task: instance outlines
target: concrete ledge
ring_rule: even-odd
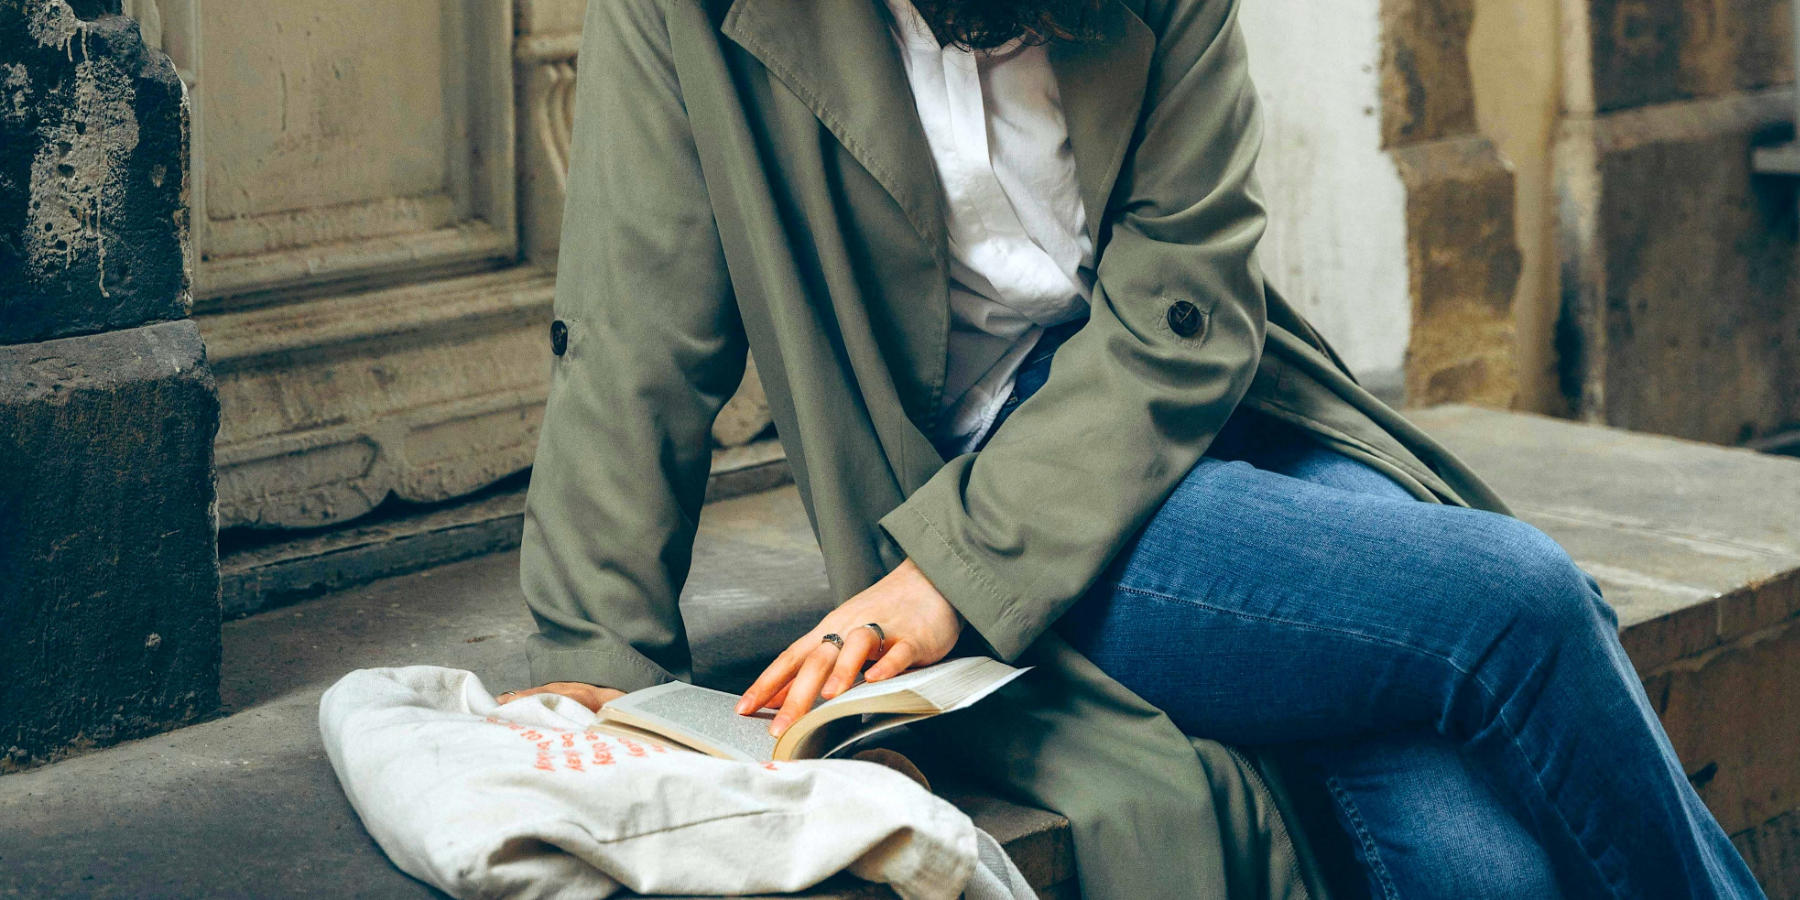
[[[1505,498],[1517,514],[1551,534],[1601,583],[1605,597],[1619,612],[1624,641],[1641,673],[1648,675],[1678,661],[1793,619],[1800,610],[1800,460],[1524,414],[1451,406],[1412,413],[1412,419],[1459,454]]]

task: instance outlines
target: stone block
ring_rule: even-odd
[[[1392,153],[1406,188],[1407,257],[1414,316],[1406,360],[1406,396],[1409,403],[1424,405],[1454,401],[1507,407],[1518,388],[1512,304],[1522,259],[1515,240],[1513,175],[1486,138],[1472,136],[1400,147]]]
[[[754,357],[748,357],[745,374],[736,392],[721,410],[712,427],[712,438],[720,447],[734,447],[747,444],[767,430],[773,421],[770,406],[756,369]]]
[[[1559,327],[1564,387],[1584,417],[1627,428],[1721,443],[1737,443],[1792,426],[1800,417],[1800,273],[1794,248],[1798,232],[1792,180],[1755,176],[1750,170],[1751,147],[1783,133],[1792,114],[1789,91],[1652,107],[1566,122],[1559,138],[1556,181],[1563,306]]]
[[[1474,0],[1381,0],[1381,130],[1385,148],[1472,134],[1477,132],[1473,84],[1469,66],[1468,41],[1474,21]]]
[[[1657,103],[1716,96],[1779,85],[1793,80],[1790,4],[1776,0],[1724,3],[1709,0],[1590,0],[1577,15],[1586,15],[1589,47],[1583,49],[1588,65],[1575,67],[1572,77],[1591,77],[1595,109],[1602,112]]]
[[[1800,680],[1800,619],[1791,621],[1694,658],[1681,660],[1645,679],[1645,687],[1696,788],[1728,834],[1738,834],[1800,807],[1800,737],[1800,702],[1780,702]]]
[[[220,516],[223,527],[298,528],[337,524],[363,515],[391,496],[410,502],[440,502],[475,491],[530,466],[548,385],[549,329],[554,279],[550,273],[519,267],[357,293],[218,312],[198,318],[225,413],[218,446]]]
[[[0,471],[0,698],[0,772],[41,762],[66,752],[144,735],[193,721],[217,708],[220,658],[219,588],[213,507],[213,444],[219,412],[198,331],[186,320],[93,335],[0,347],[0,442],[8,456]]]
[[[1800,810],[1789,812],[1749,830],[1733,836],[1734,845],[1745,858],[1769,898],[1800,897]]]
[[[0,0],[0,201],[0,344],[34,341],[182,318],[188,309],[186,170],[188,134],[184,90],[168,57],[145,48],[134,20],[116,15],[119,3]]]

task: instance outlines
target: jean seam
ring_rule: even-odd
[[[1442,662],[1461,674],[1479,680],[1479,676],[1474,672],[1464,668],[1451,657],[1390,638],[1362,632],[1347,628],[1318,625],[1226,608],[1194,599],[1177,597],[1153,590],[1113,584],[1113,590],[1148,597],[1166,602],[1189,605],[1245,619],[1276,624],[1311,631],[1347,636],[1412,652]]]
[[[1587,860],[1605,889],[1617,900],[1622,900],[1631,896],[1627,891],[1621,889],[1601,866],[1598,854],[1594,853],[1576,832],[1560,808],[1550,800],[1550,794],[1541,774],[1520,741],[1517,728],[1507,719],[1504,707],[1499,700],[1499,693],[1478,674],[1472,674],[1473,681],[1485,693],[1496,708],[1495,719],[1504,729],[1508,742],[1519,755],[1551,814],[1554,820]]]
[[[1187,598],[1180,598],[1156,591],[1114,583],[1111,587],[1117,591],[1151,598],[1165,602],[1184,604],[1240,618],[1307,630],[1355,638],[1396,648],[1441,661],[1456,671],[1470,678],[1486,695],[1495,708],[1495,721],[1502,727],[1508,741],[1523,761],[1553,818],[1580,850],[1604,886],[1615,898],[1627,897],[1602,867],[1597,856],[1577,834],[1564,814],[1550,799],[1550,793],[1542,780],[1541,774],[1520,742],[1517,728],[1507,720],[1503,704],[1499,703],[1499,692],[1487,683],[1480,673],[1466,669],[1448,656],[1392,639],[1344,628],[1316,625],[1231,609]]]
[[[1348,823],[1353,836],[1362,849],[1364,861],[1386,900],[1401,900],[1399,892],[1385,863],[1379,856],[1379,847],[1356,805],[1336,775],[1326,775],[1325,780],[1326,787]]]

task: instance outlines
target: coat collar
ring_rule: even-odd
[[[947,242],[941,191],[896,43],[889,31],[885,0],[734,0],[721,21],[721,33],[747,50],[804,102],[847,150],[892,196],[939,261],[947,267]],[[1106,38],[1096,42],[1051,45],[1049,56],[1068,127],[1089,234],[1098,252],[1105,206],[1134,130],[1155,43],[1153,31],[1121,0],[1104,0],[1099,21]]]

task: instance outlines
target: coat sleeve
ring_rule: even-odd
[[[554,307],[567,344],[553,359],[551,385],[527,500],[521,551],[521,586],[540,631],[527,640],[532,682],[578,681],[630,691],[690,674],[690,653],[676,601],[687,573],[710,465],[709,428],[745,372],[745,343],[678,78],[663,0],[598,0],[587,5],[576,98],[576,116]]]
[[[1158,36],[1134,141],[1109,203],[1110,238],[1099,256],[1089,322],[1058,349],[1047,382],[1014,411],[981,452],[957,456],[879,523],[999,656],[1011,661],[1071,606],[1201,456],[1247,390],[1259,363],[1265,330],[1265,287],[1252,253],[1266,223],[1252,172],[1260,142],[1260,119],[1236,16],[1238,0],[1153,0],[1145,19]],[[1184,300],[1204,313],[1202,329],[1183,337],[1168,322],[1170,307]]]

